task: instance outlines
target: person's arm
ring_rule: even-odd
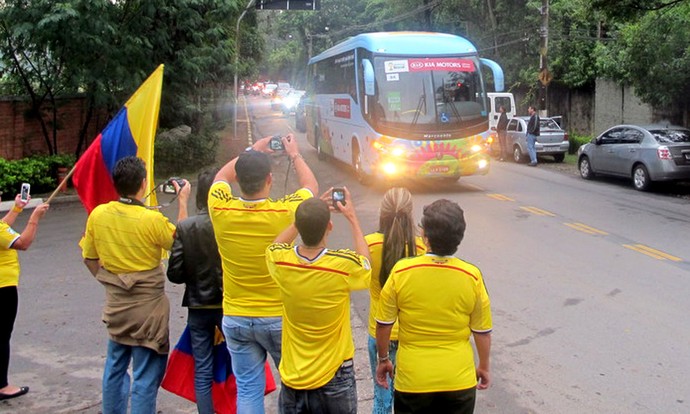
[[[92,275],[95,277],[97,273],[100,268],[100,264],[98,259],[84,259],[83,261],[85,265]]]
[[[21,200],[21,195],[17,194],[15,198],[13,207],[6,213],[2,220],[11,227],[18,216],[23,210],[30,200],[31,199],[30,195],[26,202]]]
[[[345,202],[344,206],[339,200],[337,203],[338,210],[343,214],[350,224],[352,234],[354,242],[354,250],[359,254],[371,261],[369,249],[355,211],[354,204],[348,189],[344,186],[345,198]],[[331,206],[333,205],[331,196],[332,188],[331,188],[320,197]]]
[[[281,138],[285,147],[286,154],[292,162],[296,172],[301,188],[306,188],[310,190],[315,197],[318,193],[318,183],[313,173],[300,153],[295,137],[291,133],[286,136]]]
[[[43,203],[36,207],[32,213],[24,230],[20,235],[20,237],[12,244],[11,248],[18,250],[27,250],[31,245],[35,238],[38,226],[38,223],[45,214],[49,208],[49,204]]]
[[[296,238],[299,232],[293,222],[291,225],[287,227],[284,231],[279,234],[274,241],[274,243],[293,243]]]
[[[180,236],[180,228],[178,227],[171,250],[167,271],[167,277],[170,282],[177,284],[185,283],[186,279],[185,276],[186,274],[184,266],[184,248],[182,240]]]
[[[387,375],[392,379],[394,378],[394,372],[392,363],[389,357],[389,352],[390,336],[393,328],[393,324],[383,324],[377,321],[376,332],[377,366],[376,371],[376,382],[381,386],[388,389]]]
[[[180,187],[176,180],[173,180],[173,185],[178,195],[178,212],[177,223],[179,223],[188,217],[188,202],[191,191],[191,185],[188,180],[184,180],[185,185],[180,188]]]
[[[478,355],[479,363],[476,369],[476,373],[478,381],[477,388],[479,390],[487,389],[491,385],[490,364],[491,334],[490,332],[483,333],[473,332],[473,336]]]

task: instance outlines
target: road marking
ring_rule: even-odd
[[[630,249],[654,258],[660,260],[669,260],[682,263],[683,259],[679,258],[658,250],[652,248],[641,244],[629,245],[625,244],[623,247]]]
[[[251,122],[248,110],[247,101],[245,97],[243,95],[242,99],[245,113],[245,117],[247,124],[247,137],[248,144],[250,147],[253,143]]]
[[[608,235],[609,233],[586,225],[582,223],[565,223],[563,224],[575,230],[594,235]]]
[[[511,198],[501,194],[495,193],[491,194],[487,194],[488,197],[501,201],[515,201],[515,200]]]
[[[466,183],[464,183],[462,184],[468,187],[473,188],[478,191],[482,191],[480,192],[486,191],[483,188],[478,186],[474,184]]]
[[[520,207],[520,208],[536,215],[546,216],[555,217],[555,214],[545,210],[535,207],[525,206]]]

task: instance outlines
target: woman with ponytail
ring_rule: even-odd
[[[371,370],[374,378],[374,397],[373,414],[388,414],[392,413],[393,397],[393,381],[389,379],[388,390],[381,386],[375,381],[378,358],[376,351],[376,323],[374,316],[378,310],[380,293],[388,278],[390,271],[398,260],[406,257],[415,256],[427,252],[422,238],[416,235],[416,227],[413,217],[413,208],[412,195],[407,189],[400,187],[395,187],[390,189],[385,193],[380,207],[379,230],[364,237],[369,247],[372,269],[370,287],[369,321],[368,325],[369,335],[368,347]],[[392,331],[388,358],[395,364],[397,344],[398,325],[396,321]]]

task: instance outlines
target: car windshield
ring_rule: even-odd
[[[655,130],[651,130],[649,131],[654,137],[658,143],[690,143],[690,130],[684,129],[659,129]]]
[[[374,111],[379,125],[390,128],[401,129],[448,131],[469,128],[478,128],[483,122],[487,122],[487,114],[478,60],[471,57],[451,57],[437,58],[384,56],[375,58],[377,94],[377,107]]]
[[[546,130],[553,129],[558,130],[562,129],[560,127],[553,119],[549,118],[540,118],[540,130]]]

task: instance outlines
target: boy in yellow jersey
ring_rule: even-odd
[[[357,395],[353,363],[354,347],[350,322],[350,294],[352,290],[365,289],[371,274],[367,248],[349,193],[345,189],[345,203],[338,202],[337,206],[349,222],[355,245],[355,251],[345,249],[329,250],[326,246],[328,235],[333,227],[330,217],[329,205],[325,201],[330,195],[330,191],[318,199],[307,200],[298,207],[294,225],[285,230],[266,251],[266,259],[271,275],[279,286],[283,302],[283,356],[279,368],[282,384],[279,400],[280,414],[313,413],[348,414],[357,412]],[[295,239],[298,230],[302,243],[296,246],[290,243]]]
[[[381,386],[387,387],[387,376],[393,377],[393,367],[388,357],[389,339],[393,323],[399,321],[399,344],[395,374],[394,408],[396,413],[473,413],[477,389],[487,389],[490,384],[490,355],[492,322],[489,297],[481,273],[477,267],[453,256],[464,236],[465,226],[464,213],[457,204],[448,200],[438,200],[424,208],[422,222],[423,238],[429,252],[424,255],[400,260],[396,263],[381,293],[376,335],[378,355],[377,380]],[[474,338],[480,364],[475,367],[470,335]]]
[[[299,152],[296,140],[292,135],[281,138],[287,155],[293,163],[301,188],[295,192],[276,200],[269,198],[272,182],[269,137],[260,139],[244,152],[220,169],[209,192],[208,207],[222,263],[223,275],[223,328],[231,358],[237,386],[237,413],[264,413],[265,367],[267,352],[271,355],[277,367],[280,363],[281,353],[282,304],[278,287],[271,277],[266,266],[265,250],[283,230],[293,222],[295,211],[301,202],[312,197],[319,190],[316,179]],[[239,183],[240,194],[233,193],[230,183]]]
[[[147,190],[146,169],[142,159],[132,156],[120,159],[115,165],[112,175],[115,188],[120,196],[119,200],[97,206],[89,215],[84,236],[80,244],[85,265],[96,279],[104,286],[106,295],[103,317],[109,336],[102,386],[103,414],[126,414],[130,391],[130,379],[128,368],[132,361],[133,380],[131,384],[131,411],[138,413],[155,413],[157,393],[165,371],[169,349],[169,303],[165,293],[165,274],[161,261],[162,250],[170,250],[176,227],[159,211],[146,208],[143,202]],[[187,218],[187,203],[191,187],[185,179],[182,189],[177,183],[173,183],[178,193],[178,222]]]

